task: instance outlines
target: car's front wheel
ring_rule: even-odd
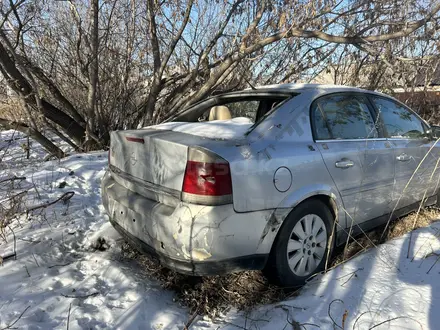
[[[274,243],[265,273],[271,280],[284,287],[294,287],[303,285],[310,276],[324,269],[327,258],[330,254],[328,250],[332,244],[331,234],[334,218],[327,206],[319,200],[310,200],[302,203],[295,208],[288,216],[285,220],[280,230]]]

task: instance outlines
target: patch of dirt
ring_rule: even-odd
[[[103,237],[98,237],[96,241],[92,243],[90,247],[92,250],[99,251],[104,251],[108,250],[110,246]]]

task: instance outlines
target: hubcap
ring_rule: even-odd
[[[287,248],[287,258],[290,268],[295,275],[303,277],[312,274],[325,256],[325,252],[327,243],[327,230],[324,222],[318,215],[312,214],[308,214],[299,220],[294,227],[289,237]]]

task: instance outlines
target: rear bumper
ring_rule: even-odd
[[[200,262],[174,259],[156,250],[140,239],[132,235],[121,227],[118,223],[111,219],[109,220],[114,227],[126,240],[128,242],[139,251],[143,253],[159,260],[161,264],[175,271],[183,274],[199,276],[212,275],[217,275],[225,273],[230,273],[238,271],[263,269],[267,261],[267,255],[253,255],[245,256],[219,261],[204,261]]]
[[[270,251],[271,243],[261,241],[262,234],[272,211],[264,211],[245,213],[236,213],[231,205],[225,205],[213,207],[180,203],[175,207],[168,206],[148,199],[120,185],[108,172],[104,177],[102,183],[102,196],[103,204],[110,217],[110,221],[115,228],[129,243],[140,251],[156,258],[165,266],[178,272],[193,275],[216,275],[245,270],[256,270],[264,268]]]

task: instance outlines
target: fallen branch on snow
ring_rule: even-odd
[[[64,264],[57,264],[49,266],[47,267],[50,268],[59,267],[63,267],[71,264],[76,261],[70,261],[72,262],[68,262]]]
[[[69,298],[74,298],[85,299],[91,297],[93,297],[99,295],[99,292],[95,292],[87,295],[79,296],[74,295],[70,295],[60,294],[64,297]]]
[[[395,320],[400,319],[408,319],[413,321],[419,324],[421,329],[423,330],[423,326],[422,325],[419,321],[411,317],[405,316],[401,316],[392,318],[389,319],[374,325],[368,329],[370,330],[376,328],[386,323],[388,323]]]
[[[62,201],[65,203],[73,197],[75,193],[74,191],[70,191],[65,193],[57,199],[51,202],[46,203],[35,206],[28,209],[24,212],[28,215],[31,212],[40,209],[44,209],[50,206],[55,204],[60,201]]]
[[[31,306],[27,306],[25,310],[20,314],[16,320],[12,323],[3,328],[0,329],[1,330],[12,329],[12,328],[21,318],[24,314]]]
[[[20,177],[14,176],[9,178],[1,180],[0,179],[0,184],[2,184],[6,182],[13,182],[18,181],[20,182],[26,180],[26,177]]]
[[[66,329],[69,330],[70,316],[72,303],[70,303],[68,312],[67,323]]]
[[[16,259],[16,254],[14,251],[13,253],[7,254],[3,256],[0,256],[0,265],[2,266],[5,261],[7,261],[7,260],[15,257]]]
[[[332,322],[333,322],[333,326],[338,328],[342,330],[343,330],[343,327],[337,324],[332,315],[331,314],[331,308],[333,304],[333,303],[338,302],[342,304],[344,304],[344,302],[340,299],[335,299],[329,304],[328,311],[328,315]]]

